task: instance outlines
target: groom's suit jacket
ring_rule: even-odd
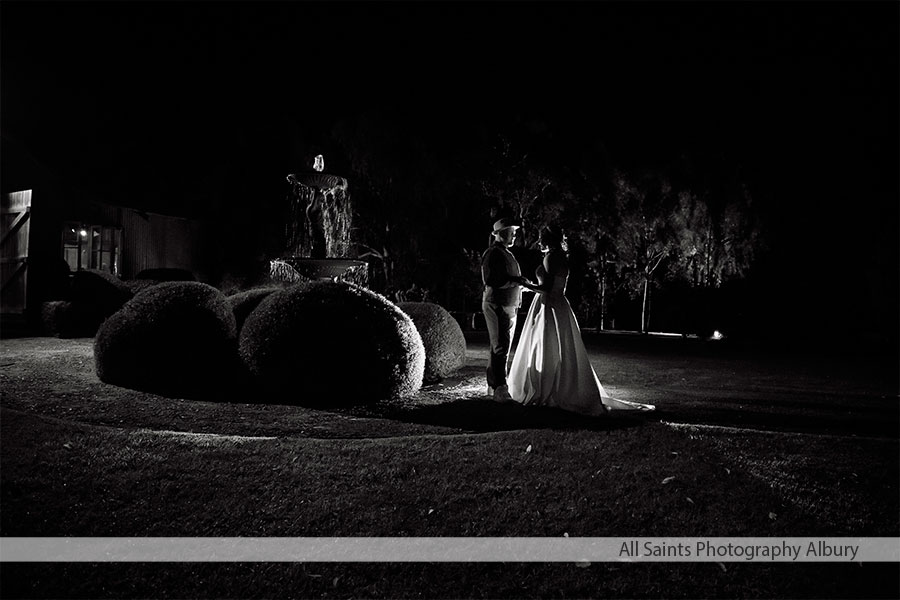
[[[504,306],[513,306],[517,307],[521,305],[522,294],[520,285],[512,281],[511,278],[521,276],[520,266],[512,253],[502,243],[495,242],[483,253],[481,263],[482,277],[484,285],[483,301]]]

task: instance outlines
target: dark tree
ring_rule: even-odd
[[[373,279],[385,290],[395,289],[395,269],[403,260],[404,248],[409,246],[408,231],[410,199],[408,191],[415,161],[415,151],[403,136],[409,131],[398,125],[385,115],[373,113],[339,121],[332,130],[332,137],[348,160],[359,225],[358,237],[361,249],[360,258],[373,258],[380,266],[380,276],[373,272]]]
[[[672,228],[670,206],[672,189],[667,179],[655,173],[645,172],[636,176],[620,171],[614,177],[613,184],[614,204],[618,218],[611,235],[611,242],[615,250],[614,260],[625,275],[628,286],[632,293],[642,297],[641,322],[641,331],[647,333],[649,324],[651,287],[656,280],[664,261],[677,250],[676,237]]]
[[[560,183],[542,166],[537,164],[526,154],[519,153],[506,138],[501,135],[492,151],[490,169],[481,181],[481,192],[485,203],[492,208],[492,216],[509,215],[518,219],[522,225],[522,235],[519,240],[520,245],[526,247],[533,245],[536,241],[538,232],[542,226],[559,219],[563,212],[567,201],[571,200],[571,193],[561,188]],[[489,242],[489,235],[484,241]]]
[[[669,267],[674,277],[686,279],[693,287],[710,288],[718,287],[726,280],[744,277],[763,245],[761,227],[753,209],[752,199],[746,187],[741,185],[732,196],[724,200],[711,198],[710,191],[682,190],[678,195],[678,202],[670,219],[677,242],[677,252],[673,253]]]

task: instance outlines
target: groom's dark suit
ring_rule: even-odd
[[[503,243],[495,241],[482,255],[481,267],[484,286],[482,306],[490,339],[490,359],[487,371],[487,383],[492,388],[499,388],[506,385],[507,363],[515,330],[517,311],[521,304],[522,292],[517,280],[521,280],[521,269],[516,259]]]

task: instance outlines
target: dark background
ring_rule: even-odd
[[[614,164],[626,167],[652,167],[683,153],[740,173],[750,186],[766,225],[771,250],[757,269],[756,282],[776,299],[773,323],[804,329],[862,329],[896,338],[898,326],[898,217],[900,4],[893,2],[551,2],[337,2],[321,3],[267,2],[34,3],[2,2],[0,116],[5,146],[24,150],[61,179],[135,207],[196,217],[259,197],[281,198],[285,174],[307,169],[296,146],[323,137],[337,119],[379,109],[449,153],[463,151],[487,131],[521,129],[539,159],[566,165],[599,145]],[[328,171],[342,172],[341,156],[327,158]]]

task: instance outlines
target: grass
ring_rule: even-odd
[[[457,378],[429,387],[403,406],[374,406],[363,410],[319,411],[277,404],[262,398],[217,403],[168,398],[106,385],[94,377],[89,340],[4,340],[0,360],[4,394],[0,416],[0,534],[8,536],[670,536],[898,536],[898,459],[896,438],[823,435],[784,435],[671,427],[664,422],[678,414],[673,401],[659,403],[662,417],[587,419],[552,411],[498,405],[482,399],[483,376],[477,352]],[[898,597],[897,564],[591,564],[477,563],[473,564],[283,563],[233,564],[1,564],[2,597],[450,597],[667,597]],[[628,372],[628,360],[642,360],[659,381],[675,382],[685,373],[684,361],[610,352],[609,371]],[[620,389],[644,400],[648,395],[621,376]],[[747,366],[751,376],[772,386],[779,381]],[[703,380],[707,362],[685,357]],[[704,397],[696,414],[710,414]],[[820,384],[810,378],[805,390]]]
[[[78,427],[11,412],[3,418],[4,451],[35,458],[10,467],[12,506],[54,506],[54,513],[29,511],[2,525],[6,535],[72,536],[332,536],[527,536],[613,536],[625,531],[640,531],[649,536],[686,536],[699,531],[714,536],[785,535],[803,525],[781,501],[758,490],[756,482],[742,473],[730,472],[701,448],[689,453],[670,453],[685,446],[684,435],[658,425],[611,431],[515,431],[476,435],[419,435],[399,440],[395,438],[343,440],[276,439]],[[749,495],[761,500],[749,508],[744,501]],[[784,516],[774,521],[767,516],[773,509]],[[31,432],[24,440],[16,431]],[[674,474],[675,482],[661,483]]]

